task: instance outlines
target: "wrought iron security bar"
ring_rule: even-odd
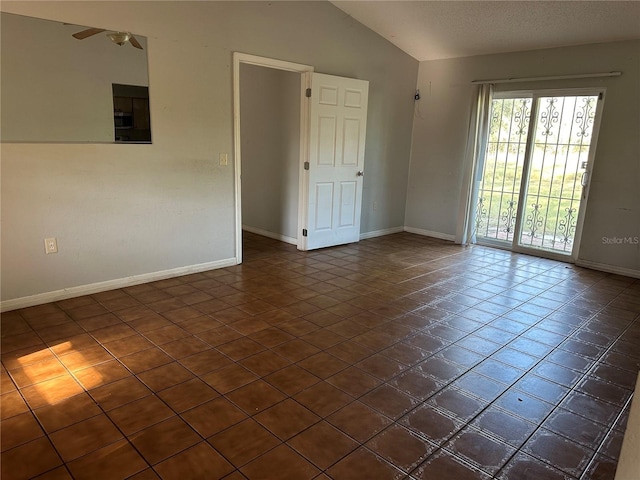
[[[567,253],[571,253],[577,224],[577,216],[581,200],[585,171],[588,161],[598,96],[564,96],[562,97],[540,97],[539,106],[531,158],[525,207],[525,215],[526,221],[519,240],[520,245]]]
[[[532,98],[516,98],[514,99],[496,99],[492,101],[490,126],[481,185],[479,189],[476,219],[476,235],[481,238],[507,242],[511,242],[513,239],[519,196],[530,118]]]
[[[591,95],[549,96],[537,98],[535,124],[530,128],[533,98],[499,98],[492,101],[489,133],[476,213],[476,235],[479,241],[513,243],[517,224],[520,233],[516,241],[521,246],[568,254],[572,252],[592,137],[598,97]],[[532,130],[533,138],[527,160],[527,137]],[[527,161],[528,178],[523,178],[523,168]],[[525,192],[524,200],[520,198],[521,192]],[[527,183],[522,190],[522,182]]]

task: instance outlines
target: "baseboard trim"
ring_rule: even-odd
[[[358,239],[362,240],[384,236],[404,232],[414,233],[420,235],[451,241],[455,241],[455,235],[452,235],[409,227],[403,226],[395,227],[362,233],[361,233]],[[252,233],[288,243],[293,245],[297,245],[297,239],[251,226],[243,225],[242,229]]]
[[[576,259],[575,265],[582,267],[614,274],[635,278],[640,278],[640,270],[631,269],[585,260]]]
[[[455,235],[447,234],[439,232],[432,231],[405,226],[404,229],[406,232],[439,239],[455,242]]]
[[[398,227],[393,227],[385,229],[373,231],[369,232],[361,233],[359,238],[362,240],[378,237],[404,232],[404,226]]]
[[[176,268],[172,269],[149,273],[78,286],[7,300],[0,302],[0,311],[3,312],[63,300],[70,298],[97,293],[114,289],[127,287],[169,278],[221,268],[237,265],[236,258],[229,258],[216,261]]]
[[[242,229],[252,233],[270,238],[284,242],[289,244],[296,245],[298,244],[297,238],[295,238],[272,232],[258,228],[245,225],[243,225]]]

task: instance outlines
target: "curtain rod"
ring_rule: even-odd
[[[558,80],[587,78],[606,77],[616,77],[622,75],[622,72],[618,71],[611,71],[613,72],[608,72],[584,74],[565,75],[557,76],[533,77],[508,78],[504,79],[482,80],[475,80],[470,83],[474,84],[483,84],[506,83],[513,83],[534,81]]]

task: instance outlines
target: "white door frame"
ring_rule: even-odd
[[[233,101],[234,123],[233,133],[234,139],[234,182],[235,204],[235,257],[237,265],[242,263],[242,215],[241,192],[241,147],[240,114],[240,67],[241,63],[300,73],[301,77],[300,145],[299,178],[299,201],[305,197],[306,187],[304,180],[304,162],[307,158],[309,141],[308,114],[309,106],[306,97],[306,89],[310,88],[311,76],[315,67],[270,58],[257,56],[238,52],[233,52]],[[298,215],[297,242],[298,249],[302,248],[303,238],[299,226],[305,224],[303,216],[303,209],[299,202]]]

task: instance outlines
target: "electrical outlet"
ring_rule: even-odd
[[[376,201],[374,201],[373,204],[373,211],[376,211],[378,206],[378,202]]]
[[[50,237],[52,238],[46,238],[44,239],[45,249],[45,253],[48,254],[58,253],[57,241],[55,237]]]
[[[221,166],[225,166],[228,165],[228,157],[227,153],[220,153],[219,156],[219,163]]]

